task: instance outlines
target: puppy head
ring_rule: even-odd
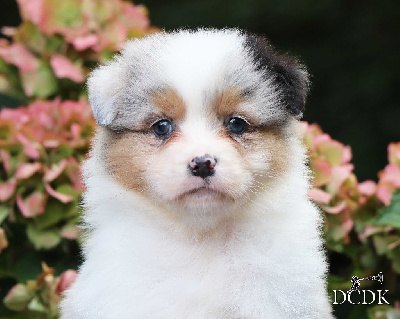
[[[124,187],[146,197],[165,210],[186,218],[201,215],[207,218],[220,219],[242,209],[245,204],[261,194],[278,179],[283,178],[293,155],[290,150],[291,127],[296,118],[301,118],[308,89],[308,76],[303,67],[295,60],[283,55],[278,55],[265,39],[244,34],[237,30],[200,30],[195,32],[159,33],[140,40],[128,42],[122,52],[112,62],[93,71],[88,82],[89,98],[96,119],[103,137],[96,142],[101,144],[101,157],[109,174]]]

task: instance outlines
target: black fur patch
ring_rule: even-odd
[[[297,118],[301,118],[305,107],[306,98],[309,90],[309,83],[308,74],[305,69],[295,58],[282,54],[278,54],[269,42],[263,37],[252,34],[247,34],[246,37],[245,45],[250,51],[253,54],[258,70],[267,70],[272,73],[276,83],[283,94],[282,101],[289,112]]]

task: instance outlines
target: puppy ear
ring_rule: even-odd
[[[263,37],[257,36],[253,34],[247,34],[246,36],[245,45],[253,56],[257,65],[257,70],[264,70],[272,75],[278,88],[283,94],[282,101],[287,110],[298,119],[302,117],[305,106],[306,98],[309,91],[309,76],[304,66],[295,58],[282,54],[278,54],[269,42]]]
[[[124,78],[125,73],[120,63],[115,60],[104,66],[101,66],[91,72],[87,82],[89,100],[94,116],[98,124],[102,126],[110,126],[118,113],[118,102],[123,92],[125,79]]]

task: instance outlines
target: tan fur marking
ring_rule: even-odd
[[[266,157],[266,164],[269,163],[269,166],[267,174],[270,178],[266,178],[274,182],[277,178],[281,178],[290,167],[290,159],[289,142],[287,139],[286,127],[269,127],[267,128],[257,129],[253,131],[245,133],[235,141],[232,140],[232,142],[239,153],[245,160],[251,161],[252,154],[270,154],[269,158]]]
[[[222,118],[228,117],[229,116],[235,113],[236,111],[237,106],[243,101],[240,90],[232,88],[230,89],[225,90],[216,97],[215,102],[216,111],[218,116]]]
[[[289,141],[285,137],[285,133],[283,128],[273,128],[269,129],[261,130],[260,134],[263,141],[264,142],[259,145],[269,152],[269,154],[272,154],[270,161],[270,175],[276,178],[281,178],[288,169],[290,164],[290,160]]]
[[[186,112],[186,107],[184,102],[182,98],[178,94],[175,90],[171,89],[164,90],[160,90],[155,93],[152,98],[153,104],[161,110],[168,117],[177,121],[184,119]]]
[[[148,159],[154,151],[154,147],[150,146],[160,142],[158,141],[149,141],[152,137],[143,136],[143,133],[129,131],[122,133],[116,133],[108,130],[106,134],[107,138],[102,141],[103,145],[102,152],[104,162],[108,173],[122,185],[127,189],[145,193],[148,187],[145,177]]]

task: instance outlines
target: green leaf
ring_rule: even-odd
[[[8,206],[4,205],[0,205],[0,224],[8,217],[9,213],[10,210]]]
[[[70,157],[73,153],[73,149],[68,146],[64,144],[61,144],[58,149],[57,160],[58,161],[62,159]],[[56,160],[55,158],[54,160]]]
[[[326,159],[332,166],[336,166],[341,164],[343,151],[343,145],[337,142],[332,140],[332,141],[321,143],[318,147],[318,148],[323,155],[324,153],[324,155]]]
[[[331,295],[333,293],[332,290],[338,290],[340,289],[344,291],[348,290],[349,286],[351,285],[350,280],[341,278],[341,277],[335,275],[329,274],[328,277],[328,291]]]
[[[400,317],[398,317],[399,313],[398,309],[397,311],[397,315],[396,317],[396,312],[392,312],[395,310],[392,306],[388,305],[377,305],[372,307],[367,310],[368,314],[368,318],[371,319],[391,318],[395,319]],[[388,315],[389,313],[393,313],[393,314],[394,315],[389,317]]]
[[[56,188],[56,191],[63,194],[74,196],[75,198],[78,193],[74,190],[73,189],[70,184],[62,184]]]
[[[382,255],[386,253],[387,251],[387,245],[388,247],[387,239],[384,237],[378,235],[374,237],[374,242],[377,254],[380,255]]]
[[[33,225],[29,225],[27,228],[27,235],[29,239],[37,250],[44,249],[49,249],[53,248],[59,244],[61,240],[61,237],[57,231],[53,230],[45,230],[47,231],[37,229]]]
[[[392,263],[392,267],[395,272],[399,274],[400,272],[400,260],[398,259],[394,259]]]
[[[375,220],[374,225],[391,226],[400,229],[400,191],[398,191],[393,194],[391,202],[389,206],[383,208],[379,217]]]
[[[62,220],[65,214],[69,209],[69,205],[62,204],[62,203],[56,200],[50,199],[47,204],[45,210],[45,211],[42,215],[38,215],[35,219],[35,223],[37,228],[41,230],[54,226],[60,221]]]
[[[332,226],[330,230],[329,230],[327,234],[328,238],[333,240],[334,242],[338,242],[342,240],[345,236],[347,232],[347,230],[341,225],[334,225],[336,226]]]
[[[361,255],[360,256],[360,262],[363,268],[370,270],[373,270],[377,268],[378,266],[378,261],[376,256],[371,249],[365,249]]]
[[[27,280],[31,280],[35,278],[42,272],[41,263],[41,259],[37,252],[32,251],[26,251],[14,264],[15,275],[18,282],[26,282]]]
[[[56,93],[58,89],[58,83],[53,71],[48,61],[41,61],[38,70],[34,72],[26,72],[21,74],[22,80],[24,86],[28,91],[32,93],[31,95],[36,96],[41,98],[45,98],[50,96]]]
[[[26,47],[35,52],[40,54],[44,51],[46,41],[46,37],[40,30],[38,26],[31,22],[25,20],[20,26],[17,32],[18,40],[26,45]]]
[[[46,313],[47,310],[41,302],[39,298],[37,297],[36,297],[32,299],[28,306],[28,309],[31,311],[42,313]]]
[[[47,38],[46,48],[48,51],[59,52],[64,45],[65,47],[65,42],[62,40],[64,40],[62,36],[58,34],[56,34]]]
[[[15,311],[23,311],[28,305],[34,296],[34,291],[30,289],[26,286],[22,284],[18,284],[12,288],[4,299],[4,303],[6,306],[8,308]]]

